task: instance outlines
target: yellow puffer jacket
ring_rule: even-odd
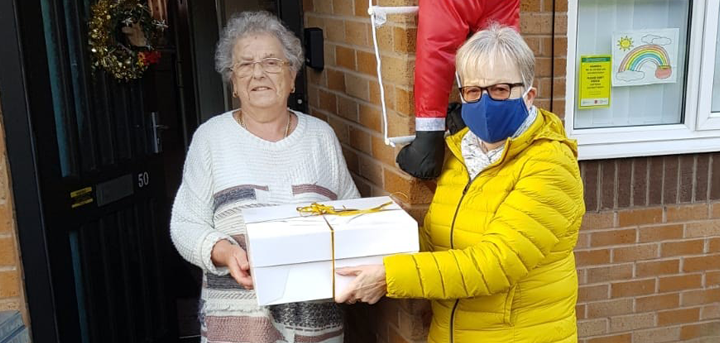
[[[423,252],[411,255],[395,255],[384,259],[389,298],[431,298],[433,315],[428,341],[432,343],[448,342],[452,343],[577,342],[575,310],[578,286],[573,251],[584,212],[583,191],[577,159],[577,144],[566,137],[562,124],[554,114],[539,109],[537,120],[520,136],[507,142],[502,157],[470,181],[461,152],[460,143],[468,128],[446,139],[452,155],[447,159],[421,233]]]

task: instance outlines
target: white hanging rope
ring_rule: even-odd
[[[412,142],[416,136],[388,137],[388,119],[385,98],[384,86],[382,80],[382,72],[381,59],[378,46],[376,28],[384,24],[387,21],[386,14],[410,14],[417,13],[418,6],[406,7],[381,7],[372,5],[372,0],[369,1],[368,13],[370,16],[372,28],[372,34],[376,60],[377,64],[377,72],[380,95],[383,122],[384,144],[394,147],[398,144],[404,144]]]
[[[374,27],[382,26],[387,20],[387,14],[414,14],[418,12],[418,6],[389,7],[372,6],[371,2],[368,9],[368,13],[371,17],[376,16]]]

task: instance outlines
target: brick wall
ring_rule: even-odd
[[[675,341],[702,342],[720,342],[720,153],[581,162],[587,212],[576,250],[579,278],[578,325],[580,341],[584,343],[627,342],[641,343]],[[324,28],[326,68],[323,72],[308,71],[310,113],[329,122],[341,140],[349,167],[362,194],[368,196],[400,191],[409,196],[407,201],[413,215],[421,221],[434,190],[434,183],[414,180],[399,171],[394,162],[398,149],[387,148],[382,142],[379,100],[366,0],[304,0],[305,26]],[[567,0],[522,0],[521,5],[521,32],[536,56],[537,105],[564,117],[567,38]],[[412,94],[416,16],[394,16],[378,31],[392,136],[405,135],[414,131]],[[431,317],[427,301],[384,299],[374,306],[358,305],[347,307],[347,342],[424,342]],[[392,6],[417,5],[417,0],[381,0],[379,5]]]
[[[704,154],[593,161],[581,163],[582,173],[585,184],[585,202],[588,208],[576,249],[576,259],[580,284],[577,311],[580,342],[590,343],[613,342],[720,342],[720,153]]]
[[[29,320],[25,300],[19,246],[14,218],[14,213],[9,171],[6,149],[6,144],[4,132],[4,125],[2,125],[2,110],[0,105],[0,311],[11,310],[19,310],[23,314],[24,322],[29,325]]]

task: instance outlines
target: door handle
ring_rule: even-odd
[[[170,129],[167,125],[163,125],[159,123],[159,113],[155,111],[151,112],[152,143],[152,149],[153,153],[158,154],[162,152],[162,131]]]

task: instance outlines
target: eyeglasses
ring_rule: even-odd
[[[523,86],[523,83],[500,83],[485,87],[473,86],[460,87],[461,99],[467,103],[473,103],[479,101],[483,93],[487,93],[490,98],[497,101],[503,101],[509,99],[513,88]]]
[[[265,58],[259,61],[247,62],[243,62],[237,63],[230,69],[238,76],[248,76],[252,74],[254,70],[255,64],[259,64],[264,72],[269,73],[281,73],[283,65],[289,65],[290,63],[282,60],[278,58]]]

